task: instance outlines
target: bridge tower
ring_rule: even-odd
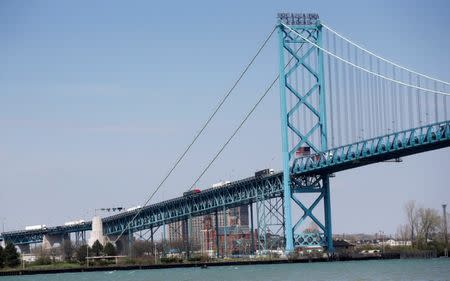
[[[279,57],[279,76],[281,119],[282,152],[283,170],[284,208],[286,251],[291,252],[295,247],[316,246],[325,246],[329,252],[333,252],[329,179],[329,174],[312,174],[305,176],[297,176],[292,170],[294,160],[301,153],[316,153],[321,156],[327,148],[327,130],[325,96],[324,61],[324,54],[317,46],[322,46],[322,27],[317,14],[302,14],[280,13],[278,17]],[[308,218],[316,225],[317,229],[308,232],[302,231]],[[320,220],[313,212],[322,200],[323,204],[323,215]],[[298,219],[293,220],[294,208],[299,209],[302,214]],[[307,204],[305,197],[307,193],[314,197],[312,204]]]

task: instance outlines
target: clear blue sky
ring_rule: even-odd
[[[450,81],[449,1],[142,1],[5,1],[0,1],[0,218],[5,221],[7,231],[35,224],[55,225],[79,218],[90,219],[95,208],[118,206],[128,207],[141,204],[189,141],[274,25],[277,12],[316,12],[332,27],[374,51],[401,64],[444,80]],[[336,233],[378,232],[394,233],[398,224],[404,221],[403,204],[412,199],[427,207],[439,208],[443,201],[450,202],[450,148],[405,158],[402,164],[380,164],[340,173],[332,181],[333,226]],[[273,39],[253,70],[199,143],[158,195],[156,201],[178,196],[188,187],[277,71],[277,44]],[[231,180],[249,176],[256,170],[270,166],[279,169],[281,165],[277,91],[273,91],[236,139],[199,184],[202,189],[220,180]]]

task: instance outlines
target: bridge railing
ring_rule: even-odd
[[[292,173],[295,174],[312,172],[322,168],[332,167],[332,166],[371,157],[385,155],[391,155],[390,158],[395,158],[395,152],[410,150],[432,144],[450,140],[450,121],[445,121],[385,135],[330,149],[321,153],[302,157],[295,159],[292,168]]]

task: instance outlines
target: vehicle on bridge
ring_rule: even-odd
[[[47,226],[45,225],[35,225],[31,226],[27,226],[26,225],[25,230],[29,231],[32,230],[42,230],[47,229]]]
[[[304,146],[299,148],[298,148],[296,152],[295,151],[295,155],[297,158],[300,157],[309,156],[311,153],[311,148],[308,146]]]
[[[227,185],[231,183],[231,181],[224,181],[222,182],[223,181],[216,183],[211,186],[213,188],[217,188]]]
[[[257,178],[269,175],[274,174],[274,169],[265,169],[255,172],[255,177]]]
[[[80,225],[85,223],[85,220],[81,220],[83,219],[79,220],[66,222],[65,221],[64,226],[69,226]]]
[[[201,192],[202,191],[198,188],[195,188],[195,189],[188,191],[187,191],[183,193],[183,197],[193,196]]]
[[[126,212],[133,211],[137,210],[143,207],[139,205],[137,206],[131,207],[125,210],[128,211]]]

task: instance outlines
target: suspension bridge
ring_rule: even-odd
[[[218,233],[217,214],[238,206],[250,206],[253,231],[253,207],[255,203],[257,212],[257,243],[261,248],[268,247],[268,233],[281,234],[286,252],[292,252],[296,247],[321,246],[333,253],[331,199],[329,178],[338,172],[450,146],[450,122],[448,115],[450,100],[450,83],[429,76],[408,68],[377,55],[340,34],[319,19],[318,14],[302,14],[280,13],[278,17],[278,22],[234,85],[221,101],[216,109],[141,208],[102,218],[100,222],[102,235],[115,242],[144,230],[150,231],[152,236],[159,230],[165,240],[166,225],[174,222],[190,220],[195,217],[205,215],[215,215]],[[153,204],[149,202],[182,160],[245,74],[271,37],[277,37],[279,48],[279,73],[240,124],[191,186],[190,191],[220,155],[271,89],[279,86],[280,108],[282,171],[255,175],[196,193]],[[94,221],[78,224],[5,232],[0,235],[2,239],[20,246],[26,246],[56,237],[63,239],[73,233],[84,239],[86,231],[94,231]],[[308,219],[316,225],[320,231],[309,232],[305,230]],[[322,205],[321,218],[314,212]],[[315,197],[310,203],[304,199],[306,195]]]

